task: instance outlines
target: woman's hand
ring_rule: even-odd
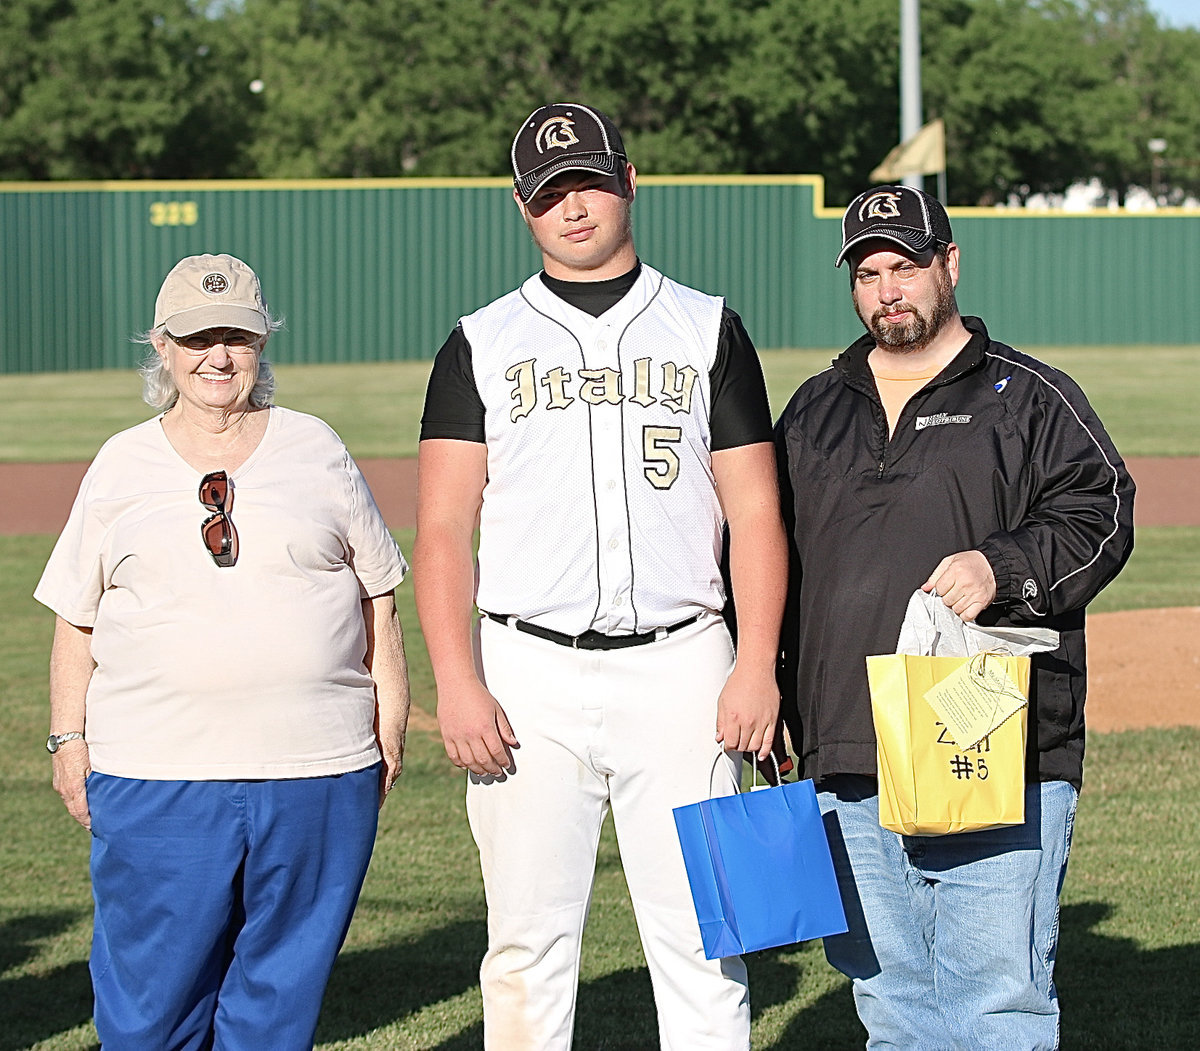
[[[53,773],[53,787],[62,799],[69,813],[83,828],[91,830],[91,820],[86,791],[86,778],[91,773],[90,754],[86,741],[79,739],[63,743],[52,757]]]
[[[57,734],[86,730],[86,693],[95,665],[91,655],[91,628],[73,625],[57,616],[50,663],[50,732]],[[87,830],[91,824],[85,781],[91,771],[89,747],[85,739],[77,738],[60,744],[52,756],[54,789],[59,794],[72,817]]]

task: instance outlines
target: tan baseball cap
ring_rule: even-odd
[[[174,336],[186,336],[214,327],[234,327],[262,335],[268,332],[267,312],[258,278],[245,262],[227,254],[187,256],[174,266],[165,279],[156,299],[154,327],[164,326]]]

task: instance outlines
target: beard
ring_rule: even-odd
[[[957,313],[954,291],[947,268],[942,264],[935,269],[935,296],[931,309],[926,313],[906,301],[887,307],[879,307],[867,318],[856,302],[856,311],[868,332],[878,345],[887,347],[896,353],[910,353],[922,350],[929,346],[942,329]],[[900,323],[888,321],[885,314],[907,311],[910,316]]]

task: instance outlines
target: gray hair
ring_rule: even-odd
[[[143,400],[154,409],[164,411],[174,406],[179,396],[178,388],[164,362],[154,347],[154,340],[165,337],[166,329],[164,324],[150,329],[134,337],[133,342],[145,344],[151,348],[139,366],[139,373],[143,382]],[[276,386],[276,381],[271,363],[260,356],[256,381],[250,393],[249,401],[252,406],[261,408],[273,405]],[[263,338],[264,344],[269,335],[283,328],[284,321],[268,314],[267,319],[268,332]]]

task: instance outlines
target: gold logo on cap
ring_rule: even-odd
[[[208,273],[202,280],[201,287],[207,293],[213,295],[223,294],[230,288],[227,278],[222,273]]]
[[[545,121],[538,129],[535,135],[535,141],[539,153],[544,153],[547,149],[554,148],[568,149],[572,144],[577,144],[579,140],[573,131],[574,121],[562,116],[555,116]]]
[[[871,196],[859,207],[858,216],[860,221],[870,218],[884,219],[889,218],[898,218],[901,214],[897,203],[901,200],[899,194],[887,191],[882,191]]]

